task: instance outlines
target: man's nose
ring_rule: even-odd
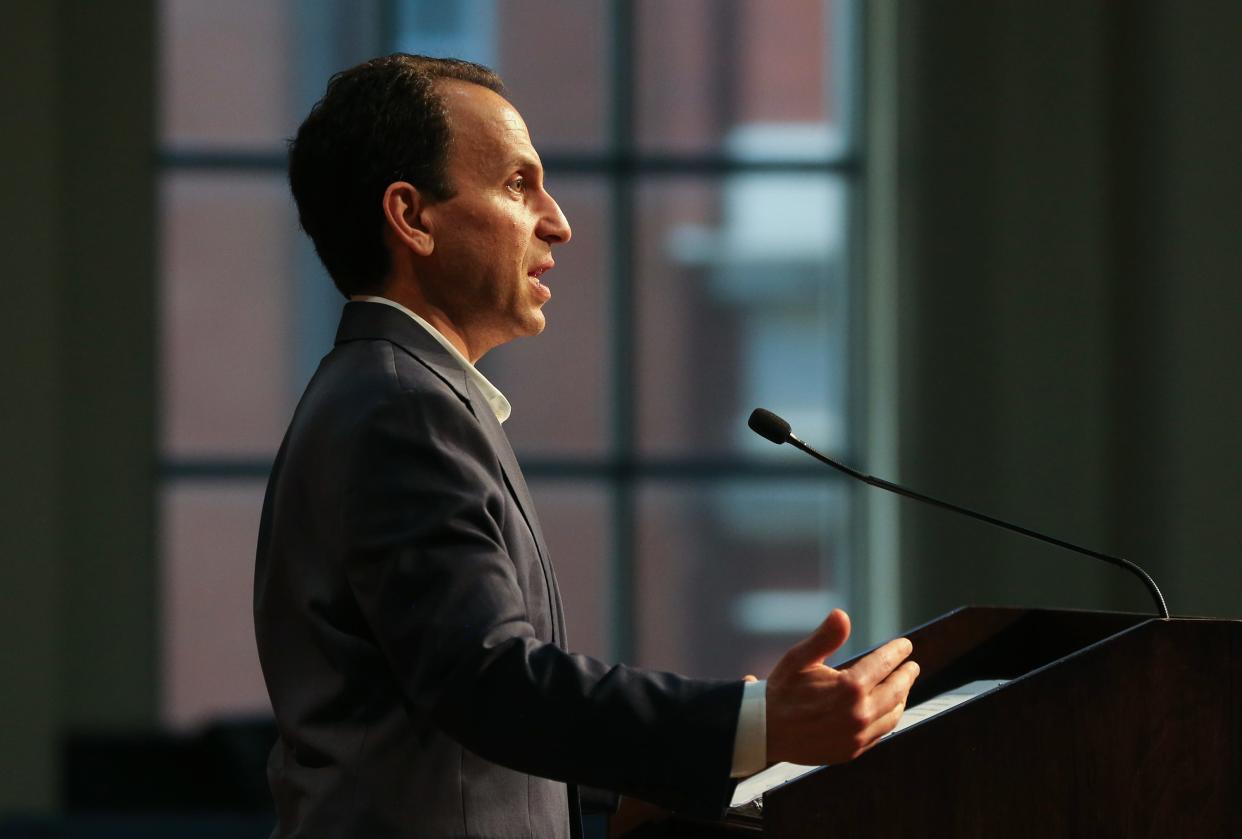
[[[563,244],[569,242],[572,237],[572,232],[569,222],[552,196],[547,194],[548,207],[543,217],[537,234],[539,238],[551,244]]]

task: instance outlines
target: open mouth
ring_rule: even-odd
[[[528,276],[532,279],[537,293],[542,300],[548,300],[551,296],[551,291],[547,286],[542,283],[541,278],[545,273],[553,267],[550,263],[546,265],[542,265],[528,271]]]

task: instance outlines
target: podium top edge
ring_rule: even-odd
[[[918,631],[950,617],[970,613],[988,613],[1016,617],[1026,614],[1081,616],[1092,615],[1134,619],[1136,625],[1148,621],[1165,621],[1160,615],[1149,612],[1103,610],[1076,608],[1030,607],[1007,605],[964,604],[932,618],[906,630],[902,634],[907,635]],[[1204,622],[1237,623],[1242,622],[1242,618],[1201,615],[1171,615],[1166,622]]]

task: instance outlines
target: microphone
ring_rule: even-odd
[[[1170,617],[1164,598],[1157,585],[1147,572],[1131,561],[1092,550],[911,490],[889,481],[859,472],[816,451],[793,434],[789,423],[775,414],[762,408],[755,408],[748,421],[749,428],[766,439],[778,445],[789,443],[823,463],[861,482],[909,498],[958,513],[1031,538],[1107,562],[1135,574],[1145,585],[1155,602],[1161,618],[1166,619]]]

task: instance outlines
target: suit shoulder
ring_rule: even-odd
[[[402,428],[412,433],[438,427],[441,434],[456,428],[456,433],[471,438],[477,433],[477,420],[469,403],[445,378],[453,372],[448,369],[441,375],[402,348],[386,340],[360,340],[338,345],[323,360],[307,387],[295,411],[286,435],[286,443],[295,448],[356,450],[360,438],[378,427]]]
[[[371,404],[387,402],[404,396],[413,397],[414,401],[453,406],[469,411],[465,393],[465,372],[427,362],[391,341],[375,339],[354,341],[338,346],[324,360],[311,385],[347,397],[359,408]]]

